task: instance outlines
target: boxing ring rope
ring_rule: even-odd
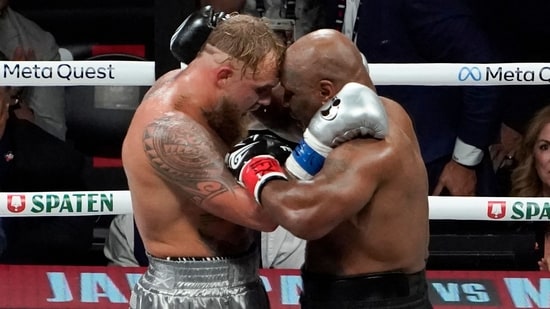
[[[550,85],[550,63],[496,63],[490,64],[468,63],[434,63],[432,64],[369,64],[371,77],[375,85],[466,86],[502,85]],[[155,62],[130,61],[0,61],[0,86],[151,86],[155,80]],[[0,193],[0,217],[35,216],[53,216],[112,215],[132,213],[130,194],[127,190],[107,191],[41,192],[9,193]],[[490,197],[455,197],[429,196],[430,219],[439,220],[481,220],[504,221],[550,221],[550,198]]]
[[[368,64],[372,80],[377,85],[464,86],[505,85],[550,85],[550,63],[495,63],[491,64],[469,63],[380,64]],[[80,86],[85,85],[94,86],[101,85],[118,86],[137,86],[152,85],[155,79],[155,62],[136,61],[0,61],[0,85],[21,86]]]
[[[132,213],[132,208],[129,190],[115,190],[113,191],[80,191],[40,192],[0,193],[0,217],[41,216],[60,216],[107,215],[128,214]],[[464,197],[442,196],[429,196],[430,219],[437,220],[480,220],[503,221],[546,221],[550,219],[550,199],[546,198],[492,197]]]

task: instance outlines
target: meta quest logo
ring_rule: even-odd
[[[474,81],[479,81],[482,79],[482,75],[481,70],[477,67],[462,67],[459,71],[458,76],[458,80],[461,81],[465,81],[469,79],[473,80]]]
[[[474,66],[464,66],[459,69],[457,76],[458,81],[463,82],[477,82],[481,81],[492,82],[538,82],[540,81],[550,83],[550,67],[546,66],[534,69],[532,68],[525,68],[517,67],[514,69],[505,68],[501,66],[495,67],[486,66],[486,68]]]

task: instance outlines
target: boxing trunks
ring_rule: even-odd
[[[428,297],[427,283],[424,271],[412,274],[394,273],[396,272],[379,273],[357,276],[336,276],[308,273],[302,269],[303,290],[300,299],[301,309],[355,309],[374,308],[378,309],[389,308],[433,308]]]
[[[264,287],[258,273],[259,259],[258,249],[254,249],[238,257],[173,258],[161,259],[148,255],[149,263],[147,270],[141,277],[133,288],[130,301],[130,308],[156,309],[169,308],[242,309],[246,308],[263,309],[269,308],[269,301]]]

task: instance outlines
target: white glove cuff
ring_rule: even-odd
[[[469,166],[475,166],[481,162],[483,158],[483,151],[474,146],[465,143],[459,138],[457,138],[455,144],[453,155],[453,160],[462,165]]]
[[[260,195],[264,185],[270,181],[275,179],[288,180],[287,176],[284,173],[280,172],[270,172],[270,173],[263,175],[258,181],[254,188],[254,197],[257,203],[261,205],[260,199]]]
[[[290,155],[287,159],[285,163],[285,167],[288,173],[292,175],[296,178],[302,180],[309,180],[313,178],[313,175],[312,175],[305,170],[296,160],[293,155]]]
[[[304,137],[304,141],[314,150],[322,156],[326,158],[332,149],[332,147],[327,146],[323,144],[315,137],[309,132],[309,129],[306,129],[303,135]]]

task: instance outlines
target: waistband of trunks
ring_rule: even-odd
[[[218,282],[224,285],[236,285],[254,281],[258,279],[259,275],[258,268],[259,270],[260,257],[256,246],[253,247],[240,255],[224,257],[216,257],[185,259],[176,260],[163,258],[157,258],[148,254],[149,264],[146,276],[152,280],[152,278],[164,278],[171,277],[178,281],[200,283],[207,283]]]
[[[239,254],[228,256],[210,256],[200,257],[202,256],[194,257],[157,257],[152,255],[148,252],[146,252],[147,256],[150,258],[161,260],[180,262],[199,262],[203,261],[206,262],[219,261],[239,258],[250,255],[258,250],[258,246],[256,244],[252,244],[245,252]]]
[[[427,289],[425,270],[412,274],[408,274],[397,272],[388,272],[351,276],[336,276],[313,273],[309,273],[302,269],[303,291],[305,296],[312,299],[319,300],[379,300],[399,298],[422,294],[426,293]]]

